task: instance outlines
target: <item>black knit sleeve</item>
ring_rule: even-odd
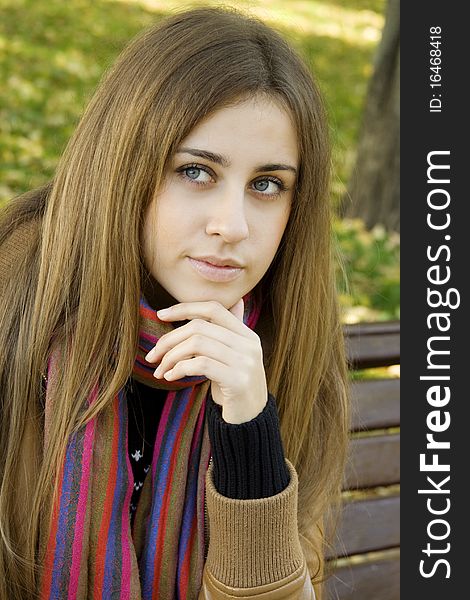
[[[269,393],[268,401],[262,412],[249,422],[238,424],[231,424],[223,421],[221,407],[214,403],[209,392],[207,400],[207,409],[208,427],[213,459],[213,478],[215,487],[220,494],[226,497],[238,499],[251,499],[268,497],[277,494],[287,487],[290,480],[289,472],[285,462],[278,415],[275,398]]]

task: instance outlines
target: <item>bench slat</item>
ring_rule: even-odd
[[[326,597],[330,600],[397,600],[400,595],[399,585],[400,501],[398,494],[385,496],[365,490],[365,498],[345,501],[336,546],[327,554],[327,558],[341,557],[336,569],[326,584]],[[350,456],[344,477],[344,489],[363,489],[400,483],[399,434],[372,431],[400,426],[400,379],[379,379],[353,382],[351,386],[352,417],[351,432],[371,431],[372,435],[353,437],[350,447]],[[400,363],[400,321],[343,325],[349,369],[360,369],[382,367]]]
[[[351,384],[352,421],[351,428],[354,431],[368,429],[393,427],[400,424],[400,379],[380,379],[374,380],[358,381]]]
[[[344,567],[337,569],[327,582],[326,587],[327,592],[326,597],[332,600],[340,599],[345,600],[397,600],[400,596],[400,576],[399,551],[397,549],[388,551],[390,558],[370,560],[363,563]]]
[[[346,469],[343,485],[343,489],[357,489],[399,483],[400,479],[400,434],[388,434],[350,440],[350,456]]]
[[[389,366],[400,363],[400,335],[398,332],[379,335],[361,335],[348,336],[345,338],[346,352],[348,359],[350,369],[360,369]]]
[[[380,550],[400,545],[400,529],[399,525],[400,503],[399,495],[389,497],[378,497],[371,499],[347,502],[343,506],[343,510],[336,545],[331,552],[327,554],[327,558],[343,556],[376,550]]]
[[[390,321],[366,322],[351,324],[344,324],[343,329],[345,335],[350,336],[379,335],[384,335],[392,333],[400,333],[400,320],[392,320]]]

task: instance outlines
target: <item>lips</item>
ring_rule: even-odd
[[[214,282],[229,282],[239,277],[244,270],[242,267],[226,266],[218,266],[208,262],[205,260],[196,259],[188,257],[189,262],[194,270],[205,279]]]
[[[235,259],[227,257],[228,258],[223,258],[212,256],[204,256],[202,257],[190,257],[194,260],[201,261],[210,264],[214,266],[221,267],[243,268],[243,266],[240,262]]]

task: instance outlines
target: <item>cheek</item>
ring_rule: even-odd
[[[163,246],[165,239],[169,237],[171,231],[175,231],[174,226],[175,221],[174,210],[174,206],[169,199],[167,199],[163,196],[157,200],[148,223],[148,229],[153,245]]]
[[[261,231],[262,241],[261,246],[263,250],[260,254],[260,258],[263,257],[264,268],[268,267],[272,261],[278,249],[287,225],[289,214],[288,212],[284,212],[278,219],[266,220],[265,225],[262,232]]]
[[[195,222],[195,216],[193,206],[187,200],[187,199],[181,191],[170,188],[166,193],[162,194],[156,207],[155,213],[155,223],[156,229],[160,235],[168,237],[176,236],[180,238],[184,236],[191,224]]]
[[[290,205],[287,205],[282,212],[279,213],[276,217],[271,220],[270,234],[269,234],[273,242],[274,252],[276,251],[282,238],[288,222],[290,213]]]
[[[157,205],[155,201],[148,210],[145,219],[143,230],[143,237],[144,253],[147,265],[151,265],[156,268],[157,263],[162,257],[162,252],[165,253],[165,249],[169,248],[169,242],[171,238],[170,232],[175,230],[169,218],[168,211],[162,210],[162,206]]]
[[[170,262],[176,257],[187,252],[202,226],[198,213],[194,210],[177,195],[173,197],[168,194],[161,198],[159,203],[155,208],[152,218],[149,223],[149,238],[154,254],[154,263],[161,266]]]

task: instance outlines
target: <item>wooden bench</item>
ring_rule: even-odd
[[[326,585],[326,600],[399,600],[399,550],[400,540],[399,517],[399,491],[400,473],[399,434],[400,418],[399,395],[400,379],[383,379],[357,380],[352,383],[352,419],[350,456],[346,470],[343,490],[343,512],[336,545],[328,557],[327,567],[332,574]],[[388,366],[398,364],[400,360],[399,341],[400,325],[399,321],[344,326],[350,370]]]

